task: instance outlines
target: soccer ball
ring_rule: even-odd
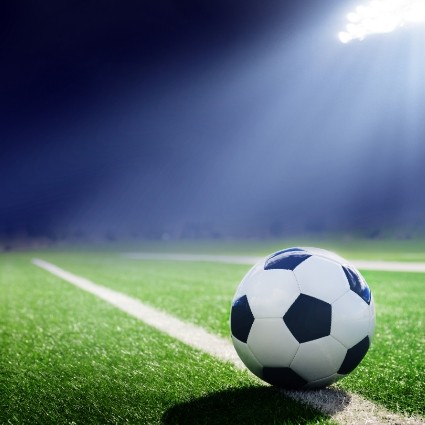
[[[354,370],[366,354],[370,345],[375,325],[375,313],[374,302],[370,289],[361,274],[344,259],[331,252],[316,248],[289,248],[275,253],[256,264],[247,274],[238,287],[232,302],[230,324],[233,343],[238,355],[250,371],[270,384],[289,389],[308,389],[324,387],[336,381]]]

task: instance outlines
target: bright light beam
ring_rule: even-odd
[[[347,23],[345,31],[341,31],[338,35],[339,39],[342,43],[347,43],[355,39],[361,40],[370,34],[383,33],[388,33],[406,25],[414,23],[425,23],[425,0],[373,0],[367,5],[359,5],[354,11],[347,14]]]

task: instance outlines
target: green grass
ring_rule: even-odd
[[[391,239],[367,239],[336,236],[317,238],[310,237],[255,240],[251,241],[225,240],[193,241],[158,241],[126,243],[117,242],[108,244],[101,244],[92,248],[94,250],[119,252],[136,251],[174,253],[178,252],[185,253],[196,253],[262,255],[266,255],[286,247],[297,246],[316,246],[338,252],[341,256],[352,259],[398,261],[415,262],[425,262],[425,239],[407,239],[403,240]]]
[[[232,424],[237,423],[260,424],[332,424],[330,420],[313,410],[285,398],[275,389],[258,385],[246,372],[236,371],[231,365],[220,362],[173,339],[158,332],[89,294],[82,291],[31,265],[27,255],[0,255],[0,424],[119,424],[123,423],[142,424]]]
[[[129,294],[181,318],[190,322],[194,323],[222,336],[229,336],[229,328],[228,323],[231,301],[237,286],[249,267],[242,265],[235,265],[208,263],[168,262],[158,261],[139,261],[129,260],[115,254],[90,254],[47,254],[43,258],[77,274],[90,278],[95,282]]]
[[[425,369],[424,309],[425,291],[425,274],[417,273],[369,272],[363,273],[372,289],[377,305],[377,325],[375,337],[372,347],[362,364],[349,376],[339,383],[339,387],[357,392],[393,411],[425,415],[425,381],[422,374]],[[231,300],[237,285],[249,267],[245,266],[222,264],[127,260],[110,254],[89,256],[80,254],[71,255],[52,254],[44,257],[70,270],[87,277],[106,286],[122,291],[186,320],[204,327],[213,332],[225,336],[229,335],[228,319]]]
[[[378,260],[416,262],[425,262],[425,238],[399,240],[394,238],[376,239],[364,239],[356,237],[346,237],[340,236],[290,238],[255,240],[242,241],[238,240],[210,240],[204,241],[178,240],[138,242],[121,242],[99,243],[88,246],[72,245],[53,245],[50,251],[55,252],[62,249],[68,252],[78,252],[90,250],[92,252],[140,252],[185,253],[201,253],[264,256],[286,247],[297,246],[316,246],[326,249],[332,250],[349,259]]]
[[[35,255],[101,284],[141,299],[145,302],[223,336],[229,336],[228,319],[231,299],[238,284],[249,267],[241,265],[129,260],[111,252],[51,252],[35,254],[12,254],[0,256],[0,423],[164,423],[329,423],[327,418],[285,399],[273,389],[260,387],[249,376],[157,332],[88,294],[69,285],[30,264],[30,258]],[[365,359],[355,371],[336,385],[340,388],[355,392],[394,411],[425,416],[425,351],[424,326],[425,274],[413,273],[373,272],[363,272],[372,289],[377,305],[377,326],[373,345]],[[362,256],[359,247],[350,251],[359,253],[359,258],[379,258],[377,253],[369,255],[368,244]],[[390,247],[385,251],[391,259],[401,260],[403,254]],[[252,244],[242,253],[261,254],[264,247]]]

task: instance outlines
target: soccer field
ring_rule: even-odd
[[[69,252],[12,253],[0,255],[0,351],[0,423],[138,423],[142,424],[203,423],[301,424],[334,423],[333,419],[303,404],[286,397],[277,389],[262,385],[248,373],[190,347],[132,317],[92,295],[31,264],[32,257],[41,258],[77,275],[130,296],[187,322],[192,323],[222,337],[229,338],[228,318],[231,300],[236,287],[250,266],[202,262],[136,261],[114,252]],[[360,366],[349,376],[338,382],[335,388],[360,395],[374,403],[400,415],[413,415],[425,421],[425,351],[424,328],[425,274],[375,271],[363,271],[374,295],[377,306],[377,326],[372,347]],[[389,250],[391,259],[402,259],[395,250]],[[369,252],[362,258],[370,258]]]

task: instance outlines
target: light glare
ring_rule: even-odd
[[[348,13],[347,18],[348,23],[344,31],[341,32],[337,35],[342,43],[347,43],[352,40],[357,39],[361,40],[370,34],[383,33],[389,33],[400,27],[413,23],[425,22],[425,0],[373,0],[367,5],[360,5],[356,7],[355,11]]]
[[[361,20],[361,16],[358,14],[354,12],[352,12],[347,14],[347,20],[353,23],[356,23],[360,21]]]

